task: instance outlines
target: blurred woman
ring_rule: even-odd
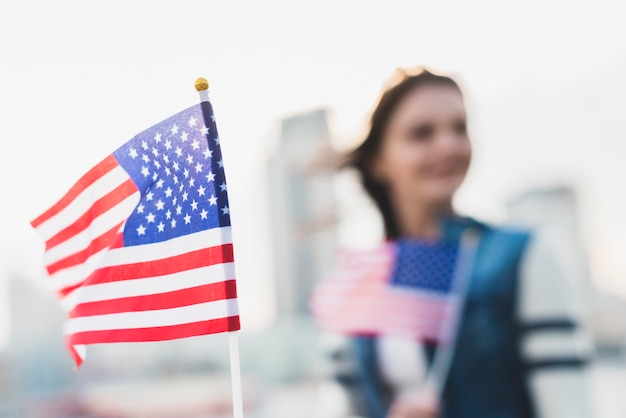
[[[568,281],[545,241],[528,232],[492,226],[458,214],[453,207],[454,195],[466,176],[473,154],[467,127],[467,117],[461,90],[453,79],[421,69],[417,74],[400,73],[397,82],[384,92],[371,117],[369,132],[364,141],[351,155],[349,165],[359,172],[364,188],[378,208],[384,222],[387,244],[407,239],[428,242],[458,243],[466,230],[478,231],[480,237],[472,259],[462,312],[454,330],[454,344],[450,365],[440,377],[443,386],[436,392],[426,390],[426,378],[442,346],[428,341],[347,331],[349,344],[331,354],[336,363],[335,376],[348,392],[353,415],[371,418],[411,418],[434,417],[459,418],[563,418],[592,417],[584,370],[591,346],[582,329],[578,306],[571,295]],[[363,256],[365,268],[343,267],[352,269],[352,275],[367,275],[372,257]]]

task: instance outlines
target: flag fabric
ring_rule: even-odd
[[[91,169],[54,205],[31,223],[45,242],[44,258],[50,285],[69,314],[64,326],[64,334],[77,365],[84,359],[87,345],[101,343],[155,341],[181,338],[240,329],[228,197],[219,137],[211,104],[203,101],[171,117],[137,135]]]
[[[411,240],[400,240],[393,242],[388,242],[375,249],[364,251],[348,251],[341,253],[339,269],[328,278],[320,282],[314,290],[311,305],[313,314],[319,326],[323,330],[351,335],[391,335],[415,339],[431,343],[447,343],[453,335],[451,316],[456,314],[461,302],[455,287],[457,279],[456,266],[460,248],[459,244]]]

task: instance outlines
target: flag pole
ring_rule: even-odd
[[[231,375],[232,394],[233,406],[233,418],[244,418],[243,411],[243,401],[239,350],[237,330],[228,332],[229,344],[229,351]],[[207,80],[203,78],[198,78],[195,83],[195,87],[200,97],[200,102],[209,102],[209,96],[208,94],[209,84]]]
[[[475,255],[480,237],[479,232],[473,229],[467,229],[460,237],[460,247],[453,279],[453,291],[458,299],[458,304],[447,307],[445,322],[440,332],[440,341],[448,340],[438,348],[433,359],[431,367],[424,384],[424,389],[427,395],[437,399],[441,399],[456,347],[459,328],[468,292]]]

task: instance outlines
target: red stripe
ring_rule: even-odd
[[[118,248],[122,248],[124,243],[124,235],[123,231],[119,233],[116,238],[113,239],[112,243],[109,248],[112,249]]]
[[[65,195],[53,206],[30,223],[35,228],[36,228],[46,221],[60,212],[68,206],[83,190],[91,185],[100,178],[119,165],[113,155],[109,155],[79,179]]]
[[[234,262],[233,247],[231,243],[221,245],[194,251],[172,257],[138,263],[112,266],[99,269],[95,271],[87,278],[78,284],[66,287],[57,292],[58,296],[62,298],[66,296],[77,288],[85,284],[92,285],[111,282],[144,278],[166,275],[208,266],[225,263]]]
[[[85,281],[83,279],[83,281],[77,284],[70,286],[64,288],[58,291],[57,292],[57,296],[60,300],[66,297],[71,293],[82,286],[83,285]]]
[[[92,255],[110,246],[114,241],[118,234],[119,229],[123,223],[122,221],[121,223],[115,226],[111,229],[95,239],[90,243],[88,247],[61,260],[55,262],[47,266],[47,270],[50,276],[58,271],[67,268],[83,263]]]
[[[73,345],[71,344],[70,339],[69,337],[66,337],[65,342],[66,346],[69,351],[71,356],[73,359],[75,363],[75,371],[83,362],[83,360],[75,349]]]
[[[46,241],[46,250],[48,250],[61,243],[62,243],[88,228],[92,221],[117,205],[133,194],[138,190],[131,178],[127,180],[99,199],[95,201],[91,207],[73,223],[62,230]]]
[[[231,243],[202,249],[171,257],[143,262],[131,264],[120,265],[102,268],[97,270],[89,277],[87,281],[89,285],[118,281],[152,277],[165,275],[234,261],[233,247]]]
[[[147,295],[106,300],[79,304],[69,313],[69,318],[72,318],[119,313],[156,310],[173,308],[192,305],[214,301],[228,299],[232,299],[237,297],[236,285],[236,280],[226,280],[226,281],[215,283],[169,292]]]
[[[143,342],[169,340],[232,331],[240,330],[240,319],[238,315],[228,317],[179,325],[130,329],[107,330],[101,331],[87,331],[74,334],[68,337],[72,345],[104,343],[133,342]]]

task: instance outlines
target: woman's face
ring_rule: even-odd
[[[466,114],[461,94],[451,86],[434,85],[418,86],[400,102],[390,117],[384,136],[380,154],[373,163],[374,178],[391,188],[392,198],[400,198],[435,205],[448,203],[466,175],[471,157],[471,147],[466,128]]]

